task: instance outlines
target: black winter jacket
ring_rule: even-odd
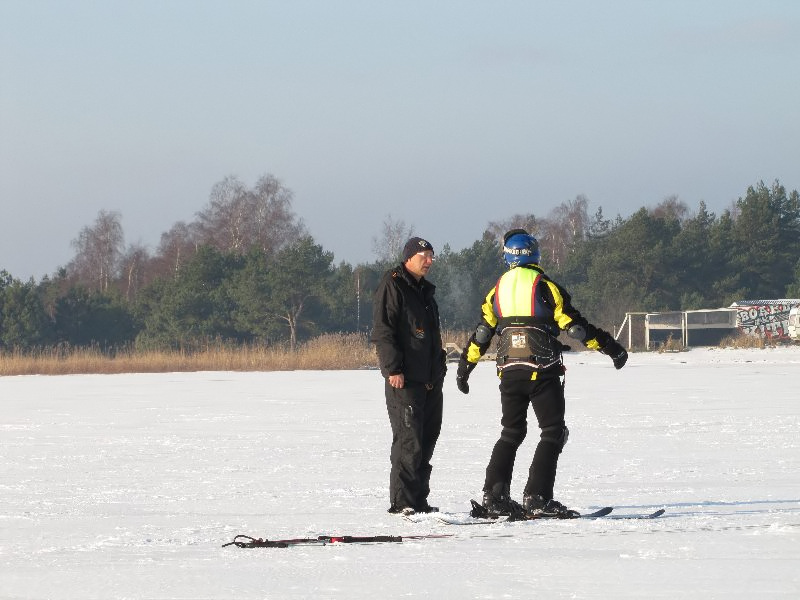
[[[407,381],[431,384],[441,382],[446,372],[446,356],[442,344],[438,306],[434,298],[435,286],[422,277],[418,283],[402,264],[385,273],[375,292],[373,300],[373,328],[371,340],[376,345],[381,372],[384,377],[402,373]]]

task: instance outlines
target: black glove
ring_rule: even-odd
[[[467,394],[469,393],[468,379],[471,372],[475,367],[477,363],[471,363],[463,359],[460,359],[457,371],[456,383],[457,387],[462,393]]]
[[[622,345],[612,338],[611,337],[607,344],[600,349],[602,353],[607,355],[611,358],[616,369],[620,369],[625,365],[629,355]]]

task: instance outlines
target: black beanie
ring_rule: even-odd
[[[411,237],[406,243],[403,250],[402,261],[405,262],[414,255],[422,251],[427,251],[434,252],[432,245],[427,241],[418,237]]]

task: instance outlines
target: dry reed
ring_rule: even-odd
[[[377,368],[377,358],[374,348],[363,334],[326,334],[301,345],[293,352],[286,348],[258,346],[238,346],[212,345],[198,351],[144,351],[124,350],[108,355],[96,349],[74,349],[52,348],[30,353],[15,352],[0,352],[0,376],[38,374],[42,375],[138,373],[204,371],[267,371],[290,370],[332,370]]]
[[[684,347],[683,343],[681,339],[676,339],[671,335],[669,335],[668,339],[662,344],[658,347],[657,352],[662,353],[683,352],[688,350],[688,348]]]
[[[774,341],[769,340],[763,336],[757,335],[753,335],[742,333],[737,333],[737,334],[726,337],[720,341],[719,347],[724,348],[757,348],[762,349],[768,347],[773,347],[776,345]]]

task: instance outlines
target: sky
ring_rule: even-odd
[[[189,222],[207,206],[212,185],[232,175],[251,188],[262,175],[273,174],[294,194],[293,208],[315,240],[339,262],[372,262],[385,222],[403,223],[438,248],[461,250],[480,238],[488,223],[528,213],[544,218],[558,205],[584,194],[591,214],[601,207],[606,217],[625,216],[675,195],[694,211],[702,201],[718,215],[755,184],[779,181],[789,190],[800,189],[800,4],[794,0],[620,1],[383,1],[108,1],[0,0],[0,268],[23,280],[50,275],[74,257],[72,241],[104,211],[119,212],[127,244],[142,244],[154,252],[162,234],[179,221]]]
[[[200,599],[206,600],[407,599],[445,600],[519,598],[606,600],[676,599],[796,600],[800,595],[800,426],[795,387],[786,384],[800,367],[800,346],[766,349],[700,349],[674,353],[636,352],[619,372],[600,352],[574,352],[565,354],[568,441],[559,459],[554,497],[583,513],[610,504],[613,516],[667,510],[656,520],[567,520],[448,526],[430,518],[414,524],[387,512],[391,433],[378,371],[214,372],[0,377],[3,412],[0,435],[0,598],[19,600]],[[456,391],[454,367],[446,374],[443,426],[432,460],[430,503],[465,519],[470,498],[481,498],[486,465],[501,430],[496,370],[489,360],[472,371],[468,396]],[[403,542],[262,549],[221,547],[241,534],[274,540],[328,535],[403,536]],[[532,422],[514,463],[511,493],[520,502],[539,431]],[[433,539],[408,539],[414,536],[443,535]]]

